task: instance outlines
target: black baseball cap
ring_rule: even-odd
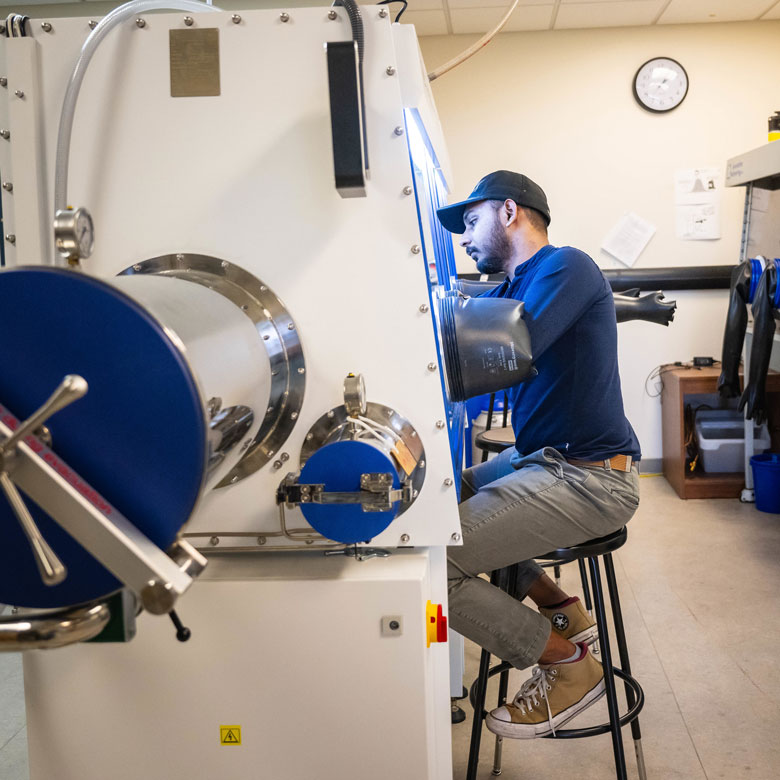
[[[545,192],[534,182],[525,175],[505,170],[500,170],[491,173],[482,178],[466,200],[437,209],[437,215],[441,223],[449,232],[460,234],[466,232],[462,216],[469,205],[484,200],[512,200],[522,207],[531,208],[541,213],[549,226],[551,219]]]

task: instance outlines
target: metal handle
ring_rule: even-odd
[[[53,586],[61,583],[67,575],[67,569],[46,542],[26,506],[16,487],[6,472],[0,472],[0,486],[19,521],[29,542],[42,579],[46,585]]]
[[[8,439],[0,443],[0,455],[9,453],[18,443],[22,439],[33,432],[55,413],[86,394],[88,387],[86,380],[79,375],[68,374],[47,401],[15,430]]]

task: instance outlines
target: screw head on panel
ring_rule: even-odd
[[[403,189],[402,191],[404,195],[408,196],[412,194],[413,190],[412,186],[408,185],[406,185]]]
[[[294,330],[295,328],[295,327],[294,323],[289,323],[287,327],[288,330]]]
[[[305,438],[306,441],[311,441],[313,438],[313,434],[308,432]]]
[[[25,95],[25,93],[21,90],[15,90],[14,95],[15,93],[15,96],[21,99],[23,99]]]
[[[188,26],[192,26],[194,22],[193,18],[189,16],[185,16],[183,20],[185,25]]]
[[[7,87],[7,78],[5,77],[0,77],[0,87]]]
[[[274,470],[277,470],[281,468],[283,464],[280,460],[275,460],[272,465]]]
[[[434,372],[437,370],[437,364],[433,362],[430,362],[427,367],[429,371]]]
[[[0,137],[1,137],[6,140],[10,140],[10,132],[6,129],[0,129]]]
[[[427,313],[429,310],[429,306],[426,304],[421,304],[419,307],[419,311],[422,313]]]
[[[212,546],[216,546],[220,544],[220,540],[218,536],[212,536],[209,541],[209,542]]]
[[[386,73],[388,76],[392,76],[396,74],[396,68],[391,65],[386,67]]]
[[[443,420],[437,420],[435,424],[436,428],[442,430],[445,426],[445,424]]]
[[[242,17],[238,14],[233,14],[231,18],[232,22],[235,24],[240,24],[242,20]]]
[[[451,541],[456,542],[460,541],[461,537],[459,533],[453,533],[451,536]]]
[[[446,477],[443,483],[445,487],[451,487],[454,483],[453,479],[448,477],[447,479]]]
[[[15,234],[6,234],[5,238],[7,242],[11,244],[15,244],[16,240],[16,238]]]
[[[405,534],[401,535],[400,540],[404,544],[409,542],[410,541],[410,537],[408,534]]]
[[[142,270],[142,266],[139,264],[134,264],[133,267],[133,271],[138,272],[139,272]]]
[[[41,28],[42,28],[44,32],[51,32],[53,28],[52,27],[51,23],[45,21],[41,23]]]
[[[328,12],[327,16],[329,20],[335,20],[339,17],[338,16],[337,12],[332,9]]]
[[[98,23],[96,20],[90,20],[88,23],[89,27],[93,30],[97,27]]]
[[[296,371],[300,374],[304,374],[305,372],[305,368],[303,367],[299,367]]]
[[[280,454],[280,461],[285,462],[289,461],[290,457],[288,453],[284,452]]]
[[[284,23],[289,22],[290,19],[290,15],[286,12],[281,12],[280,15],[280,21]]]
[[[399,125],[394,128],[394,132],[396,136],[402,136],[404,133],[404,129],[403,127]]]
[[[296,412],[292,412],[290,415],[290,419],[292,420],[296,420],[298,416],[298,413]]]
[[[419,468],[425,468],[426,463],[425,460],[420,460],[418,464]]]
[[[142,18],[137,18],[135,21],[137,27],[139,28],[143,28],[147,25],[146,24],[145,20]]]
[[[420,245],[415,244],[411,246],[411,250],[412,254],[418,254],[422,251]]]
[[[379,17],[382,18],[386,18],[388,15],[387,9],[383,8],[382,7],[379,11]]]
[[[265,545],[267,542],[267,538],[264,536],[258,536],[256,541],[258,545]]]
[[[3,189],[9,192],[13,192],[13,184],[7,181],[2,183],[2,185]]]

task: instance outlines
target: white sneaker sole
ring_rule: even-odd
[[[558,729],[601,698],[605,693],[605,684],[603,679],[580,700],[553,718],[551,727],[549,720],[536,724],[523,724],[504,721],[493,717],[491,713],[487,714],[485,721],[487,728],[493,733],[503,737],[517,739],[530,739],[542,737],[552,734],[553,728]]]

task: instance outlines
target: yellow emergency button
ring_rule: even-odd
[[[441,604],[435,604],[428,600],[426,606],[426,635],[427,647],[434,643],[446,642],[448,637],[447,628],[447,619],[443,614],[443,608]]]

